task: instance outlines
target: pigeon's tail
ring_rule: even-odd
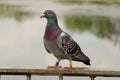
[[[87,65],[92,65],[90,63],[90,59],[81,51],[81,52],[77,54],[79,55],[74,56],[72,59],[72,60],[82,62]]]
[[[90,62],[91,61],[83,61],[83,63],[87,65],[91,65]]]

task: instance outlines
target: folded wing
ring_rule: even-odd
[[[64,32],[63,31],[59,37],[58,37],[56,42],[57,42],[58,47],[62,49],[60,50],[63,50],[64,54],[69,55],[72,60],[76,61],[80,61],[88,65],[90,65],[89,61],[90,63],[90,59],[81,51],[81,49],[78,44],[74,41],[70,35]]]

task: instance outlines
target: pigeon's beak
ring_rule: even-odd
[[[43,14],[43,15],[39,17],[42,18],[46,17],[46,14]]]

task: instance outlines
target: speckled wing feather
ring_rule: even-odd
[[[71,56],[76,55],[77,55],[80,49],[76,42],[74,41],[70,35],[64,32],[60,33],[62,34],[57,38],[57,43],[60,49],[61,48],[64,52],[64,53]]]

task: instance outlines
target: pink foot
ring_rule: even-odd
[[[71,70],[75,70],[75,68],[71,66],[67,67],[63,67],[66,69]]]
[[[48,66],[47,69],[56,69],[62,67],[60,66],[55,65],[53,66]]]

